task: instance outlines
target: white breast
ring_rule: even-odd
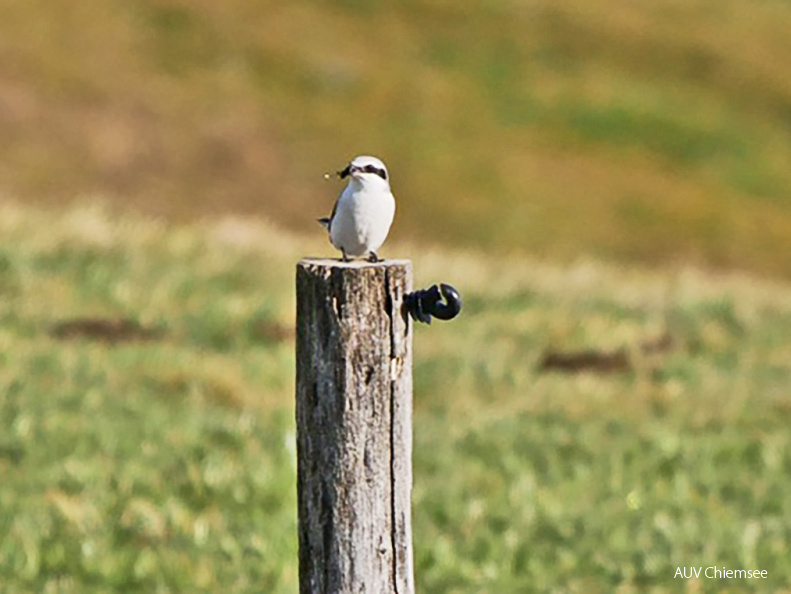
[[[341,249],[351,256],[360,256],[373,252],[377,252],[384,242],[387,236],[394,217],[395,201],[391,192],[377,188],[369,189],[350,183],[339,197],[337,208],[330,229],[330,240],[337,249]]]

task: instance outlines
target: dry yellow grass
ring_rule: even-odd
[[[791,251],[791,148],[787,106],[791,101],[791,11],[785,3],[740,0],[636,3],[625,0],[487,4],[482,2],[424,2],[364,8],[354,2],[293,2],[283,5],[237,0],[220,3],[86,1],[78,6],[12,2],[0,7],[0,190],[23,199],[56,203],[105,195],[114,208],[184,219],[228,213],[256,214],[304,231],[328,209],[339,187],[322,182],[321,175],[358,151],[378,153],[390,164],[400,205],[394,235],[403,239],[437,239],[447,243],[573,259],[585,254],[661,264],[675,261],[791,276],[787,254]]]

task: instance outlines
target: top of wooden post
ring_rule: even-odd
[[[345,262],[338,258],[303,257],[299,262],[298,265],[310,265],[326,267],[349,268],[360,268],[377,267],[402,266],[411,264],[411,261],[407,259],[385,259],[375,263],[364,259],[358,259]]]

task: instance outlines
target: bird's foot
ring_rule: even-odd
[[[375,252],[371,251],[370,253],[369,251],[368,261],[372,263],[377,263],[383,261],[383,259],[379,258],[377,254]]]
[[[348,262],[350,261],[344,249],[342,249],[342,261],[344,262]]]

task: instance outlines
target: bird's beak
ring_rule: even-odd
[[[342,171],[338,171],[337,174],[339,178],[343,179],[347,177],[351,174],[353,170],[351,164],[348,164]]]

